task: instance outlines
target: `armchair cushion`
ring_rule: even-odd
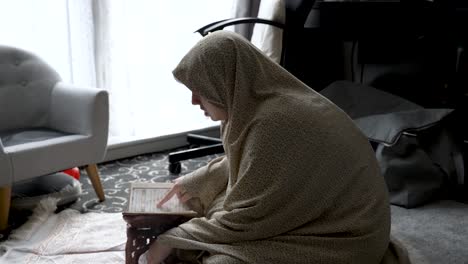
[[[11,131],[0,131],[0,138],[3,144],[3,146],[7,148],[12,146],[37,142],[67,135],[66,133],[43,128],[45,129],[29,129],[31,130],[22,129]]]
[[[56,206],[60,206],[77,200],[82,192],[81,185],[79,181],[62,172],[41,176],[16,183],[12,188],[12,196],[11,207],[20,210],[32,210],[37,206],[37,202],[50,197],[59,199]]]
[[[78,135],[63,135],[63,136],[51,138],[44,140],[14,145],[5,148],[6,152],[9,154],[12,166],[14,169],[13,182],[52,173],[76,166],[80,166],[92,163],[96,163],[102,159],[101,155],[102,151],[92,151],[96,150],[88,136]]]

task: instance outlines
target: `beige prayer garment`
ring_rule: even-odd
[[[189,203],[197,203],[200,216],[169,230],[157,238],[159,243],[174,248],[204,252],[203,263],[384,263],[407,263],[408,259],[401,247],[390,241],[390,209],[387,190],[373,151],[366,138],[342,110],[303,83],[267,57],[240,35],[226,31],[219,31],[206,36],[190,50],[173,72],[175,78],[191,90],[227,112],[228,116],[221,127],[225,156],[214,159],[206,166],[186,175],[181,181],[181,185],[194,197]]]

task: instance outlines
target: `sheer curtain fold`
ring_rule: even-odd
[[[70,81],[77,85],[96,87],[95,65],[94,54],[94,21],[92,11],[91,3],[96,1],[90,0],[66,0],[67,6],[68,26],[69,30],[68,34],[69,44],[69,54],[71,73],[71,79]]]
[[[252,23],[240,24],[234,27],[234,31],[242,35],[248,39],[274,61],[280,64],[282,52],[281,53],[282,47],[283,29],[277,28],[273,26],[259,23],[256,24]],[[285,0],[235,0],[233,7],[234,17],[256,17],[274,21],[284,23],[285,19]]]
[[[118,137],[130,137],[135,134],[134,111],[131,105],[131,94],[129,84],[127,64],[125,60],[125,55],[120,54],[126,52],[125,43],[120,43],[121,40],[125,41],[126,32],[126,28],[122,26],[124,17],[123,8],[117,4],[123,4],[123,1],[117,0],[101,0],[92,2],[92,6],[94,22],[94,50],[95,72],[97,86],[104,88],[109,91],[110,99],[110,125],[109,129],[110,143]],[[116,32],[117,29],[122,32]]]
[[[251,42],[255,45],[274,61],[278,63],[281,62],[283,38],[283,29],[278,28],[273,26],[259,23],[260,24],[255,24],[253,30],[251,38]],[[258,12],[257,17],[282,23],[286,22],[285,21],[286,10],[285,7],[285,0],[262,0],[260,4]]]
[[[261,0],[234,0],[233,5],[233,9],[234,17],[257,17],[259,11]],[[234,26],[234,31],[242,35],[250,40],[253,34],[254,24],[239,24]]]

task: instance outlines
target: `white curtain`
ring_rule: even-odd
[[[0,0],[0,44],[19,47],[30,51],[40,56],[59,72],[63,80],[82,85],[104,88],[110,92],[110,144],[155,137],[218,125],[205,117],[202,112],[191,104],[190,91],[174,80],[171,71],[182,57],[201,37],[195,30],[211,22],[232,17],[232,0],[172,0],[168,1],[152,0]]]
[[[190,91],[174,80],[171,72],[181,58],[201,37],[195,30],[211,22],[231,17],[232,1],[206,0],[177,0],[165,1],[143,0],[103,0],[94,2],[94,14],[96,26],[96,53],[97,85],[110,91],[111,105],[111,125],[110,129],[111,143],[118,143],[165,135],[217,125],[205,117],[201,111],[191,105],[191,96]]]

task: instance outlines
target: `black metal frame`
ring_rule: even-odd
[[[197,145],[200,147],[192,148],[188,149],[169,153],[168,159],[169,161],[169,171],[176,174],[180,173],[181,169],[181,165],[180,161],[214,154],[223,153],[224,150],[221,139],[199,135],[193,134],[187,134],[187,140],[190,145]]]

